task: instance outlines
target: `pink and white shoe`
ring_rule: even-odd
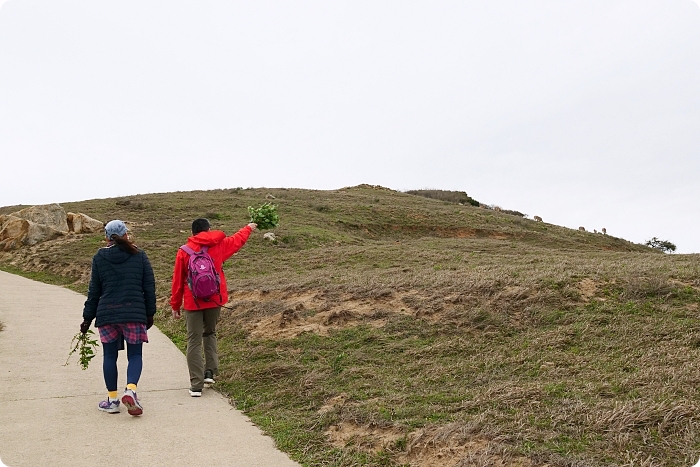
[[[129,414],[133,416],[137,416],[143,414],[143,409],[141,405],[135,392],[130,389],[126,389],[121,401],[127,408]]]

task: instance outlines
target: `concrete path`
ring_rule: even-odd
[[[87,370],[81,370],[74,354],[68,366],[64,366],[72,337],[78,332],[85,297],[69,290],[36,282],[0,271],[0,321],[5,327],[0,336],[0,463],[12,467],[68,466],[75,467],[197,466],[270,467],[300,466],[276,449],[271,440],[215,391],[206,389],[202,398],[191,398],[188,393],[188,373],[184,355],[155,326],[149,330],[149,343],[144,345],[144,370],[137,391],[145,410],[141,417],[131,417],[123,407],[120,414],[109,414],[98,411],[97,405],[106,395],[101,368],[101,347]],[[126,352],[119,352],[120,386],[125,384]]]

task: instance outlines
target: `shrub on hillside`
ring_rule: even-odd
[[[675,251],[677,247],[672,242],[665,240],[661,240],[656,237],[651,238],[653,239],[648,240],[645,244],[646,246],[660,250],[666,253],[671,253]]]
[[[118,206],[125,207],[130,209],[139,210],[144,210],[147,206],[143,202],[129,199],[119,199],[114,203]]]
[[[459,191],[437,190],[409,190],[405,193],[448,202],[458,204],[467,204],[478,207],[481,206],[479,202],[467,195],[466,192]]]

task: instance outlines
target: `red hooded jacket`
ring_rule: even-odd
[[[188,238],[187,245],[195,251],[199,251],[202,246],[209,246],[208,253],[212,258],[216,270],[220,277],[220,302],[216,303],[212,301],[205,302],[200,300],[196,303],[187,283],[189,256],[184,250],[178,249],[176,257],[173,275],[170,305],[173,310],[180,310],[184,299],[184,310],[195,311],[215,307],[228,302],[228,294],[225,276],[222,269],[223,263],[241,248],[247,241],[252,231],[249,226],[245,226],[233,235],[227,237],[223,231],[213,230],[202,232]]]

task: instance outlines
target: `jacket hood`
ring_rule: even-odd
[[[129,253],[122,250],[116,245],[111,245],[100,249],[97,254],[111,263],[115,264],[119,264],[124,262],[129,259],[132,255]]]
[[[202,232],[188,238],[188,241],[198,245],[211,247],[221,242],[226,236],[224,232],[219,230],[209,230],[211,231]]]

